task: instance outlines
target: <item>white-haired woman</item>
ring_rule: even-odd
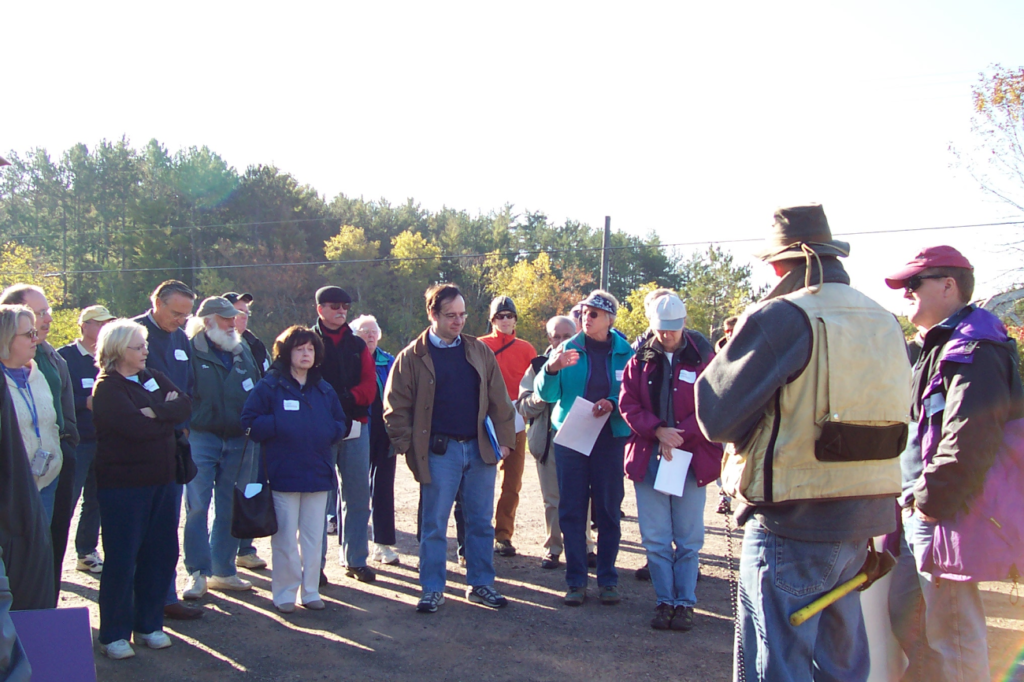
[[[95,470],[105,560],[99,595],[100,619],[99,641],[101,652],[114,660],[134,656],[128,638],[156,649],[171,646],[171,639],[162,631],[164,601],[178,561],[177,505],[179,500],[175,482],[176,460],[175,425],[189,418],[192,402],[163,373],[145,368],[148,351],[146,327],[130,320],[120,318],[105,325],[97,338],[97,361],[100,371],[93,388],[93,413],[97,439]]]
[[[398,565],[401,559],[392,547],[396,544],[394,494],[394,485],[396,469],[396,458],[383,421],[383,405],[382,398],[388,376],[396,359],[378,346],[382,333],[376,318],[371,315],[364,315],[355,319],[350,325],[355,334],[362,339],[375,362],[378,392],[370,411],[370,476],[371,498],[371,539],[374,543],[371,558],[383,564]]]
[[[2,305],[0,309],[0,361],[7,378],[7,387],[16,410],[22,439],[33,476],[40,494],[48,523],[52,517],[59,474],[63,462],[56,411],[51,390],[45,377],[34,361],[38,337],[35,327],[35,316],[31,308],[23,305]]]

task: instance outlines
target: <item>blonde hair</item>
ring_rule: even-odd
[[[9,358],[11,345],[16,337],[21,318],[28,317],[34,326],[35,320],[35,315],[33,310],[27,306],[19,304],[5,304],[0,306],[0,359],[5,360]]]
[[[144,340],[148,338],[148,328],[125,317],[111,321],[100,330],[97,341],[96,365],[104,372],[112,371],[116,365],[124,356],[129,344],[136,333],[140,334]]]

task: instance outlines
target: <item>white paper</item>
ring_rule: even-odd
[[[679,380],[683,381],[687,383],[694,383],[697,377],[696,373],[692,371],[681,369],[679,376]]]
[[[354,439],[359,437],[361,433],[361,422],[353,420],[351,428],[349,434],[343,440],[349,440]]]
[[[95,380],[92,378],[82,378],[81,383],[83,389],[88,389],[93,388]]]
[[[520,413],[516,412],[515,415],[515,428],[517,434],[526,430],[526,424],[524,419]]]
[[[263,483],[250,483],[245,486],[244,492],[244,497],[248,499],[253,497],[259,493],[260,493],[263,487]]]
[[[689,466],[693,456],[691,452],[673,449],[671,462],[662,457],[660,461],[654,487],[656,491],[669,495],[682,497]]]
[[[594,403],[577,396],[565,420],[553,439],[554,443],[589,456],[604,425],[610,417],[610,412],[598,417],[594,417],[593,412]]]
[[[158,390],[159,386],[157,382],[154,378],[151,378],[145,382],[143,386],[146,390],[150,392],[154,392]]]
[[[251,378],[246,378],[241,385],[244,390],[248,392],[254,388],[254,384]]]
[[[182,349],[175,349],[174,354],[175,359],[179,361],[188,361],[188,356],[186,352]]]
[[[299,400],[289,400],[285,399],[287,400],[283,400],[283,409],[286,411],[299,411]]]

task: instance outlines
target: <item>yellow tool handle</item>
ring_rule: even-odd
[[[799,626],[815,615],[851,592],[867,581],[868,577],[866,573],[860,573],[852,579],[830,591],[807,606],[793,613],[789,619],[792,626]]]

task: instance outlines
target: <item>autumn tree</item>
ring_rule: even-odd
[[[492,296],[506,295],[512,298],[516,305],[518,318],[516,330],[517,335],[533,344],[535,348],[542,349],[548,345],[545,329],[547,320],[559,313],[558,303],[561,292],[559,282],[552,272],[549,255],[541,253],[532,261],[522,260],[509,267],[496,267],[490,280],[489,289]]]

